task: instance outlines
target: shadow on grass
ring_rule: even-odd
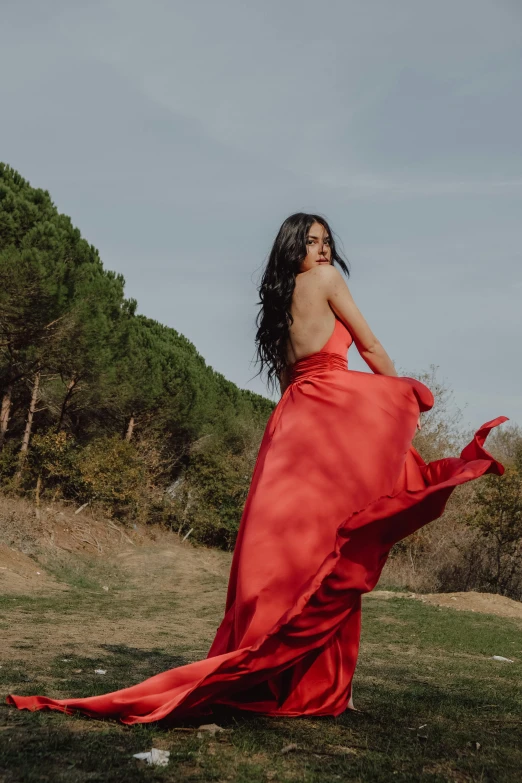
[[[159,673],[185,664],[190,661],[183,655],[167,653],[156,649],[146,650],[119,645],[104,644],[97,647],[100,651],[97,655],[81,656],[65,651],[59,656],[55,657],[50,666],[41,667],[33,662],[29,664],[21,658],[5,662],[0,670],[0,686],[8,688],[21,695],[46,695],[52,698],[82,698],[101,694],[121,689],[140,682]],[[102,670],[106,674],[97,674],[95,670]]]
[[[100,648],[106,651],[112,655],[114,660],[120,665],[130,667],[135,666],[156,667],[158,672],[184,665],[190,662],[185,656],[177,654],[169,654],[156,649],[148,650],[121,645],[101,644]]]
[[[426,682],[412,667],[397,665],[396,661],[381,665],[380,675],[389,682],[387,688],[361,673],[356,693],[360,712],[346,712],[337,718],[270,719],[219,706],[203,720],[166,725],[150,724],[125,727],[115,723],[90,720],[79,716],[68,717],[57,713],[20,713],[5,706],[0,713],[4,723],[0,745],[0,770],[6,783],[42,781],[125,781],[160,780],[212,781],[231,780],[241,783],[300,780],[309,783],[329,783],[335,780],[353,780],[384,783],[391,779],[405,781],[489,781],[513,783],[522,760],[519,748],[520,716],[517,697],[507,681],[496,688],[496,702],[489,704],[479,686],[471,692],[467,681],[454,674],[435,683]],[[184,664],[185,659],[155,650],[148,651],[107,644],[105,664],[119,667],[117,686],[129,685],[128,672],[153,674],[167,666]],[[141,768],[131,755],[157,746],[171,751],[171,762],[166,770]],[[226,730],[215,738],[198,736],[191,726],[214,721]],[[94,658],[81,657],[55,662],[55,683],[66,666],[92,666]],[[83,694],[76,689],[75,695],[89,695],[91,686],[85,683]],[[284,755],[280,751],[289,745],[296,749]],[[106,690],[96,681],[96,692]]]
[[[0,779],[8,783],[50,781],[123,783],[142,780],[209,781],[331,783],[337,779],[362,783],[472,781],[514,783],[522,766],[521,731],[520,663],[502,665],[491,659],[491,653],[520,650],[520,626],[500,619],[440,610],[400,599],[368,605],[364,617],[363,646],[355,680],[355,701],[359,712],[347,712],[337,718],[270,719],[219,706],[200,721],[129,726],[52,713],[26,713],[6,706],[0,707]],[[186,648],[146,650],[125,645],[105,644],[79,657],[64,647],[49,665],[23,661],[23,646],[18,647],[16,660],[1,662],[0,681],[3,692],[42,693],[57,697],[95,695],[128,686],[161,672],[190,662]],[[155,747],[171,751],[170,765],[164,769],[143,768],[131,755]],[[226,730],[214,737],[197,735],[194,725],[215,721]],[[105,675],[95,675],[97,668],[107,671]],[[89,651],[87,630],[84,651]]]
[[[151,732],[141,727],[136,731],[128,731],[121,727],[54,713],[30,713],[11,710],[8,716],[8,721],[3,727],[0,749],[0,778],[3,783],[31,783],[39,781],[78,783],[85,781],[137,781],[161,779],[140,764],[131,756],[135,753],[150,749],[152,743]]]

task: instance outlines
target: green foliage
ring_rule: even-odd
[[[6,480],[14,478],[36,372],[40,381],[39,394],[29,436],[29,452],[15,486],[21,491],[85,500],[97,498],[111,513],[148,515],[146,506],[162,508],[161,493],[182,472],[193,477],[200,473],[203,484],[199,528],[225,526],[217,536],[202,533],[200,538],[229,546],[245,492],[237,490],[231,471],[224,470],[222,479],[233,495],[226,502],[224,489],[218,501],[209,501],[219,482],[220,459],[216,451],[213,467],[200,464],[194,444],[209,439],[237,457],[251,452],[245,421],[255,429],[265,423],[274,405],[259,395],[241,390],[207,365],[190,341],[171,328],[136,313],[137,301],[124,299],[124,277],[104,269],[97,250],[86,241],[67,216],[60,214],[46,191],[34,188],[9,166],[0,163],[0,399],[5,414],[0,422],[0,476]]]
[[[241,516],[241,512],[249,489],[251,474],[242,456],[231,453],[213,451],[197,453],[191,460],[190,467],[187,473],[187,480],[192,489],[190,524],[194,529],[193,538],[200,543],[229,550],[233,549]]]
[[[4,446],[0,451],[0,480],[1,484],[4,489],[9,485],[15,474],[18,466],[18,455],[19,445],[13,441],[7,441]]]
[[[198,543],[232,551],[236,539],[243,508],[248,492],[260,442],[264,428],[252,418],[237,420],[223,438],[208,436],[193,445],[187,468],[171,489],[169,524],[182,535],[191,531],[191,539]]]
[[[141,489],[145,482],[145,468],[134,445],[123,440],[117,436],[95,439],[80,451],[77,467],[82,483],[82,501],[92,500],[98,502],[109,512],[122,517],[126,512],[137,510],[141,497]]]
[[[115,435],[94,439],[82,447],[66,432],[49,432],[34,434],[26,466],[29,477],[37,476],[39,480],[39,493],[44,497],[59,497],[79,503],[95,502],[102,507],[107,514],[122,518],[138,512],[144,501],[144,491],[147,485],[147,473],[154,468],[149,463],[147,452]],[[5,450],[6,455],[10,452],[5,449],[0,454],[1,458]]]
[[[67,497],[78,497],[81,489],[81,482],[77,473],[76,465],[77,459],[77,449],[73,439],[64,432],[47,431],[42,433],[37,433],[33,437],[28,457],[28,466],[32,475],[39,477],[42,485],[41,489],[53,490],[57,494]]]
[[[504,475],[500,478],[493,476],[486,476],[479,484],[474,493],[474,506],[467,518],[468,524],[480,532],[482,548],[474,567],[481,566],[483,582],[486,588],[500,594],[522,599],[522,470],[519,462],[507,466]]]

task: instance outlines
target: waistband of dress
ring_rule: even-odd
[[[291,369],[290,384],[303,378],[315,375],[326,371],[339,370],[347,371],[348,367],[347,362],[347,357],[339,354],[324,352],[318,352],[307,357],[304,357],[295,362]]]

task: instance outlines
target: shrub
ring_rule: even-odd
[[[522,601],[522,430],[515,425],[505,425],[493,432],[487,442],[487,449],[507,467],[504,477],[489,476],[458,488],[452,496],[442,517],[401,542],[394,548],[383,573],[383,583],[422,592],[478,590],[499,593]],[[413,442],[427,461],[458,453],[463,440],[468,440],[458,428],[459,412],[451,413],[451,391],[437,381],[432,369],[432,375],[418,376],[435,392],[436,404],[432,412],[423,418],[423,428]]]
[[[77,465],[82,487],[82,501],[97,500],[109,514],[120,517],[129,512],[134,512],[138,509],[143,491],[146,484],[146,470],[134,445],[116,436],[95,439],[82,449],[78,456]]]
[[[210,449],[192,455],[189,466],[176,492],[177,522],[183,528],[189,527],[193,529],[192,538],[199,543],[231,551],[234,545],[245,500],[249,489],[251,469],[242,456],[231,452]]]
[[[507,455],[503,458],[507,464],[504,477],[486,476],[474,484],[461,487],[452,497],[443,517],[402,542],[404,546],[395,548],[383,574],[383,583],[422,592],[457,591],[474,590],[501,594],[516,600],[522,600],[522,462]],[[505,435],[497,439],[501,442],[506,439]]]
[[[19,444],[9,440],[4,443],[2,448],[0,451],[0,479],[5,489],[8,486],[13,478],[18,467],[18,462]]]
[[[190,538],[198,543],[231,551],[234,546],[244,505],[247,496],[263,429],[251,421],[237,422],[235,427],[228,432],[226,438],[203,438],[193,446],[186,469],[172,486],[170,493],[170,511],[165,514],[169,520],[168,524],[182,534],[192,530]]]
[[[38,493],[53,491],[55,497],[78,497],[81,493],[81,483],[78,479],[76,461],[77,449],[73,439],[64,432],[49,431],[33,435],[25,466],[26,474],[26,483],[34,483],[33,479],[37,481]]]
[[[522,471],[517,464],[506,466],[505,474],[500,478],[493,476],[486,476],[479,484],[474,493],[474,506],[465,521],[478,532],[481,546],[477,556],[475,568],[486,588],[494,592],[512,597],[522,598]]]

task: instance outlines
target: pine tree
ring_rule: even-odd
[[[251,441],[257,438],[258,423],[265,423],[274,405],[259,395],[242,391],[210,367],[187,338],[171,328],[136,313],[137,301],[124,298],[124,277],[104,268],[97,250],[86,241],[67,216],[60,214],[46,191],[34,188],[10,167],[0,163],[0,446],[10,439],[0,464],[2,476],[17,476],[20,489],[58,492],[79,499],[87,481],[80,467],[88,457],[90,476],[109,473],[124,453],[132,462],[146,457],[167,483],[188,466],[202,443],[212,444],[218,460],[236,459],[244,482],[244,465],[251,463]],[[239,515],[244,483],[231,501],[231,520]],[[17,444],[18,458],[12,468],[13,445]],[[119,477],[110,475],[109,484]]]

